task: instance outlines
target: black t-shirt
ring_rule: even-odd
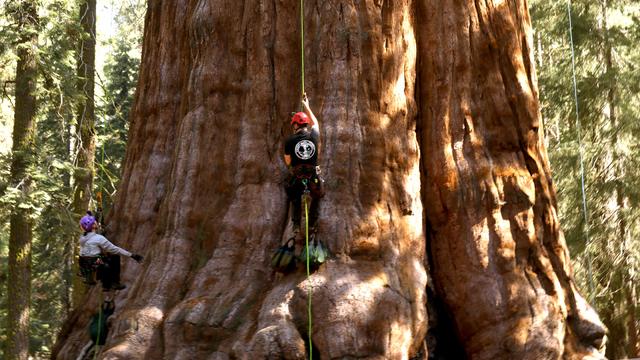
[[[296,166],[302,164],[313,165],[313,166],[317,165],[318,153],[319,130],[312,128],[309,130],[302,130],[288,137],[285,143],[285,154],[291,156],[291,165]]]

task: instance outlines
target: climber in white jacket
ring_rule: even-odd
[[[102,282],[103,290],[120,290],[126,287],[120,283],[120,255],[129,257],[139,263],[143,260],[143,256],[132,253],[115,245],[102,235],[95,233],[99,226],[95,218],[90,211],[79,222],[84,233],[80,238],[80,264],[81,272],[85,277],[85,281],[91,285],[96,284],[92,277],[95,270],[97,279]]]

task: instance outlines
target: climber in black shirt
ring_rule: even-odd
[[[302,196],[306,188],[310,191],[311,201],[309,208],[309,223],[310,233],[315,233],[318,210],[318,201],[323,195],[322,180],[319,176],[318,166],[318,158],[320,147],[320,131],[319,122],[310,108],[308,99],[305,94],[302,101],[304,112],[299,112],[293,115],[291,122],[294,133],[285,140],[284,160],[289,169],[289,176],[286,183],[286,190],[288,198],[292,205],[292,223],[295,236],[300,240],[300,224],[302,213]]]

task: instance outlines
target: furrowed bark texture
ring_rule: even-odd
[[[31,283],[31,249],[33,233],[32,224],[33,209],[30,199],[32,180],[29,170],[34,161],[34,137],[36,126],[37,101],[36,94],[38,67],[37,52],[38,34],[34,30],[38,24],[37,2],[25,1],[13,9],[18,28],[22,31],[18,43],[15,82],[15,102],[11,168],[10,173],[10,187],[17,190],[19,194],[10,214],[10,224],[7,287],[7,302],[6,333],[4,356],[9,359],[27,360],[29,353],[29,334]]]
[[[460,340],[470,358],[576,358],[591,351],[577,332],[588,328],[579,310],[590,309],[574,289],[564,244],[558,227],[546,156],[537,131],[538,107],[526,36],[530,31],[523,3],[479,4],[458,1],[453,4],[404,1],[305,1],[306,90],[322,125],[322,164],[327,194],[320,205],[320,235],[335,256],[307,279],[302,269],[285,276],[274,274],[268,265],[272,251],[289,236],[282,155],[283,142],[289,131],[289,114],[300,107],[299,3],[293,2],[177,1],[149,2],[142,65],[119,198],[111,218],[111,239],[147,257],[142,267],[125,260],[124,282],[130,286],[116,296],[117,309],[102,359],[301,359],[307,357],[307,288],[313,289],[313,349],[320,358],[408,359],[421,353],[427,330],[425,221],[428,225],[434,282],[455,323]],[[90,314],[98,309],[96,289],[86,304],[69,319],[54,352],[59,359],[73,359],[88,340],[86,328]],[[579,331],[567,326],[573,316]]]
[[[425,2],[420,7],[420,16],[430,20],[419,34],[421,54],[420,81],[420,115],[422,125],[422,163],[427,177],[423,188],[429,231],[432,272],[437,289],[453,316],[458,333],[468,355],[476,359],[542,359],[602,357],[595,349],[601,346],[604,329],[597,316],[576,290],[566,246],[557,219],[555,193],[543,143],[533,58],[530,23],[525,1],[486,2],[482,1],[457,1],[453,2]]]

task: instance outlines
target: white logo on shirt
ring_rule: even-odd
[[[303,160],[307,160],[311,158],[312,158],[315,153],[315,146],[312,141],[307,140],[303,140],[298,142],[295,146],[295,153],[297,157]]]

